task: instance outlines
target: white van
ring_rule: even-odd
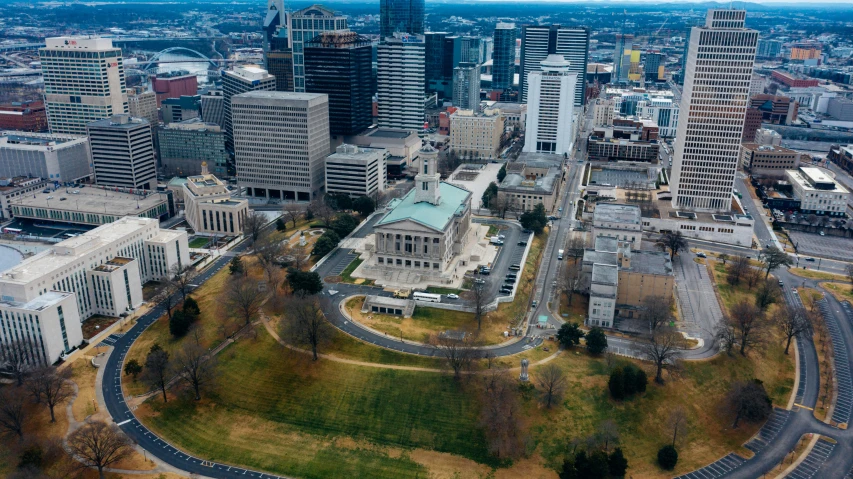
[[[562,249],[558,250],[558,260],[563,260],[564,251],[565,250]]]

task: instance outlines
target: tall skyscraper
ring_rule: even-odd
[[[210,90],[206,94],[201,96],[201,116],[203,121],[207,123],[213,123],[217,124],[224,129],[224,98],[222,90]]]
[[[372,44],[369,39],[351,31],[324,32],[305,44],[305,92],[316,93],[326,93],[329,98],[330,134],[335,135],[356,135],[372,125]]]
[[[493,65],[492,70],[492,90],[507,90],[512,88],[515,70],[515,50],[517,34],[517,30],[514,23],[497,23],[494,33]]]
[[[527,77],[530,72],[539,71],[541,61],[546,59],[549,54],[563,55],[570,64],[569,68],[571,72],[578,74],[578,80],[575,86],[574,106],[583,106],[585,102],[586,78],[586,69],[588,61],[589,39],[589,30],[585,27],[564,27],[560,25],[540,26],[527,26],[522,27],[520,91],[522,103],[526,101],[528,92]]]
[[[782,42],[777,40],[759,40],[758,45],[757,53],[757,57],[764,58],[773,59],[777,58],[781,56],[781,52]]]
[[[275,91],[294,91],[294,86],[293,51],[290,44],[289,30],[285,25],[277,29],[270,42],[268,50],[264,52],[265,64],[267,71],[276,78]]]
[[[247,193],[251,196],[292,201],[309,201],[321,194],[324,176],[324,159],[330,152],[328,96],[324,94],[265,91],[252,91],[232,97],[235,155],[238,184],[247,188]]]
[[[424,0],[380,0],[380,37],[382,41],[396,33],[424,34]]]
[[[734,183],[758,40],[758,31],[745,28],[746,11],[740,10],[709,10],[705,26],[692,28],[686,66],[686,72],[681,102],[671,181],[674,207],[711,211],[727,211],[731,210],[732,190]]]
[[[624,83],[628,81],[628,74],[630,69],[631,53],[633,49],[633,35],[627,34],[616,34],[615,46],[613,54],[613,59],[614,65],[612,75],[612,83]]]
[[[91,148],[96,184],[136,189],[156,190],[157,184],[152,130],[147,120],[120,113],[109,118],[90,123],[87,128]]]
[[[643,70],[646,83],[647,82],[654,82],[663,81],[665,78],[664,66],[665,56],[658,51],[649,51],[644,54]]]
[[[118,114],[128,113],[128,102],[121,49],[113,47],[109,38],[58,37],[46,39],[46,47],[38,49],[44,82],[44,94],[49,126],[52,133],[86,135],[86,124]]]
[[[526,136],[523,152],[537,153],[571,154],[574,140],[573,110],[574,104],[574,95],[578,81],[578,74],[571,71],[571,65],[562,55],[551,54],[540,63],[540,71],[531,72],[529,76],[529,95],[527,103]]]
[[[238,66],[230,70],[222,72],[221,76],[224,101],[224,120],[226,145],[229,149],[233,149],[233,138],[232,121],[231,100],[233,96],[250,91],[265,90],[275,90],[275,77],[271,75],[265,70],[261,68],[248,66]]]
[[[312,40],[317,36],[326,31],[347,30],[347,18],[321,5],[312,5],[312,6],[299,10],[291,14],[291,26],[290,30],[293,56],[293,71],[294,91],[305,92],[304,51],[304,43]]]
[[[378,113],[378,124],[383,127],[422,130],[424,123],[424,95],[423,91],[425,56],[424,36],[395,33],[394,36],[386,38],[377,48],[378,63],[377,78]]]
[[[684,47],[683,54],[681,60],[681,71],[679,75],[679,82],[683,87],[685,78],[688,54],[690,46],[690,40],[692,29],[688,31],[684,43]]]
[[[444,53],[445,38],[450,34],[446,32],[427,32],[424,34],[425,42],[425,91],[430,92],[440,91],[443,95],[445,88],[444,83],[445,79],[443,75]]]
[[[285,27],[286,29],[288,20],[284,8],[283,0],[267,0],[267,12],[265,16],[263,27],[264,33],[264,51],[270,51],[273,38],[277,35],[279,28]]]
[[[462,62],[454,69],[453,86],[453,105],[459,108],[473,110],[477,112],[480,100],[480,72],[479,65],[475,63]]]

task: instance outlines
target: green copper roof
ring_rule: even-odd
[[[455,214],[465,212],[471,192],[466,189],[444,182],[440,182],[440,202],[437,206],[427,202],[414,203],[416,190],[412,189],[408,194],[387,213],[383,219],[378,222],[377,227],[405,220],[409,220],[439,231],[443,231]]]

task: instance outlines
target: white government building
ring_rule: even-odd
[[[232,193],[225,184],[215,176],[209,173],[207,162],[201,162],[201,175],[189,176],[183,186],[183,196],[185,204],[186,220],[196,234],[227,236],[233,236],[242,234],[244,223],[249,214],[248,199],[235,199],[231,197]]]
[[[31,364],[51,364],[80,345],[83,340],[81,322],[95,314],[116,317],[139,306],[143,301],[142,286],[145,282],[165,277],[173,266],[190,264],[186,232],[160,229],[158,219],[132,217],[123,217],[115,222],[101,226],[81,235],[58,243],[49,249],[26,259],[14,267],[0,273],[0,344],[27,340],[31,346]]]

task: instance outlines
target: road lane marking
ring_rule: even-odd
[[[132,419],[128,419],[126,420],[121,422],[117,424],[117,426],[121,426],[128,423],[132,421]]]

